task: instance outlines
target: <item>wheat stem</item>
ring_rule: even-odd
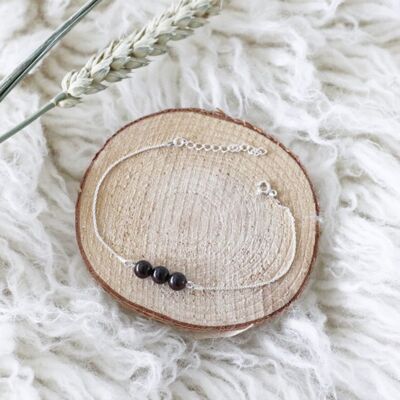
[[[20,64],[6,77],[0,82],[0,103],[9,93],[32,69],[67,33],[102,0],[89,0],[88,2],[51,34],[49,38],[32,53],[25,61]]]
[[[15,134],[20,131],[33,122],[41,116],[55,107],[60,101],[64,100],[68,97],[65,93],[61,92],[50,101],[40,108],[40,109],[25,120],[7,132],[0,136],[0,144],[6,140],[11,137]]]

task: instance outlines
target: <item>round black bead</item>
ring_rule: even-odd
[[[166,267],[162,266],[157,266],[159,267],[155,267],[152,273],[152,279],[155,283],[159,284],[163,284],[167,282],[169,278],[169,271]]]
[[[153,270],[152,266],[149,262],[145,260],[141,260],[136,263],[134,268],[134,272],[137,277],[141,279],[144,279],[148,277],[152,274]]]
[[[168,283],[171,289],[177,291],[181,290],[185,288],[187,283],[187,279],[186,279],[185,275],[179,272],[174,272],[169,278]]]

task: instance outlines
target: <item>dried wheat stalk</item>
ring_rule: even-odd
[[[147,65],[150,61],[149,57],[160,55],[167,52],[167,42],[184,39],[192,33],[194,29],[203,26],[209,17],[218,13],[221,7],[222,0],[182,0],[177,4],[152,21],[142,29],[131,34],[119,40],[113,41],[109,46],[90,58],[84,67],[78,71],[72,71],[65,76],[62,82],[62,91],[32,116],[0,137],[0,143],[4,141],[56,106],[65,107],[72,107],[81,101],[84,96],[98,92],[105,89],[108,83],[117,82],[128,77],[129,73],[134,69]]]

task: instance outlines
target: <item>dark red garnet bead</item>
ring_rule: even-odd
[[[187,283],[187,279],[186,279],[185,275],[179,272],[174,272],[169,278],[168,283],[171,289],[177,291],[181,290],[185,288]]]
[[[167,282],[170,276],[169,271],[166,267],[162,266],[157,266],[159,267],[155,267],[152,273],[152,279],[155,283],[159,284],[163,284]]]
[[[148,277],[152,274],[153,270],[151,263],[145,260],[141,260],[136,263],[134,268],[134,272],[137,277],[141,279],[144,279]]]

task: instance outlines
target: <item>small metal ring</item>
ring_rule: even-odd
[[[263,194],[269,194],[271,190],[271,185],[266,181],[262,181],[257,184],[258,193]]]
[[[185,145],[187,141],[186,139],[181,137],[176,137],[178,138],[174,138],[172,142],[174,146],[179,147],[181,147]]]
[[[195,147],[195,143],[191,141],[187,141],[186,143],[186,147],[189,149],[194,149]]]
[[[235,144],[232,144],[228,146],[229,151],[232,152],[238,152],[239,150],[239,146]]]
[[[267,151],[265,149],[261,148],[257,149],[257,155],[260,156],[267,154]]]
[[[273,189],[274,190],[270,190],[268,194],[268,196],[275,198],[277,195],[277,191]]]
[[[226,145],[222,145],[221,147],[220,145],[220,149],[222,153],[224,153],[228,152],[229,149],[228,148]]]

